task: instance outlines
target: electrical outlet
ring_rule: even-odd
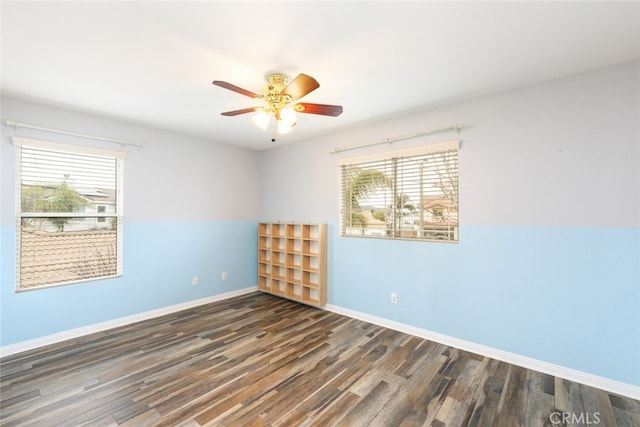
[[[198,285],[199,281],[199,280],[198,276],[193,276],[192,279],[192,285]]]
[[[227,280],[227,272],[222,272],[221,277],[222,280]]]
[[[390,302],[393,304],[397,304],[398,300],[398,298],[397,293],[394,292],[390,294]]]

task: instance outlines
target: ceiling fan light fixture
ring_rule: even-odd
[[[297,114],[292,108],[288,107],[283,109],[280,112],[280,121],[284,124],[290,127],[292,127],[296,124],[297,120]]]
[[[263,109],[260,109],[255,112],[257,113],[253,115],[252,120],[258,127],[264,131],[266,131],[269,125],[271,116]]]

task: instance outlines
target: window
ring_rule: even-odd
[[[123,200],[122,185],[124,153],[37,141],[14,137],[13,141],[16,146],[17,229],[17,291],[118,276],[122,274],[122,230]]]
[[[354,159],[345,159],[338,162],[341,168],[341,235],[378,238],[447,241],[458,241],[458,141],[381,154]]]

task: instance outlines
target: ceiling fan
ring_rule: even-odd
[[[343,111],[343,106],[301,102],[293,103],[319,87],[319,83],[312,77],[305,74],[300,74],[289,83],[287,77],[282,74],[269,74],[267,78],[267,83],[263,88],[261,94],[257,94],[224,81],[214,80],[212,84],[264,102],[263,105],[220,113],[224,116],[233,116],[253,112],[259,113],[254,118],[254,122],[265,131],[272,115],[276,119],[279,133],[287,133],[291,131],[297,120],[296,113],[316,114],[335,117],[340,115]]]

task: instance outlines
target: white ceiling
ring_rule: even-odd
[[[2,89],[4,94],[48,102],[222,142],[257,149],[272,147],[270,140],[276,130],[262,131],[253,124],[250,114],[224,118],[220,112],[254,106],[254,100],[210,84],[214,80],[223,80],[254,92],[260,92],[266,75],[275,71],[293,77],[302,72],[317,78],[321,86],[302,101],[343,105],[344,113],[338,118],[301,114],[294,132],[278,138],[281,144],[300,141],[341,129],[422,108],[514,88],[640,58],[640,2],[334,2],[233,2],[211,1],[179,2],[11,2],[2,0]],[[1,117],[19,122],[21,117]]]

